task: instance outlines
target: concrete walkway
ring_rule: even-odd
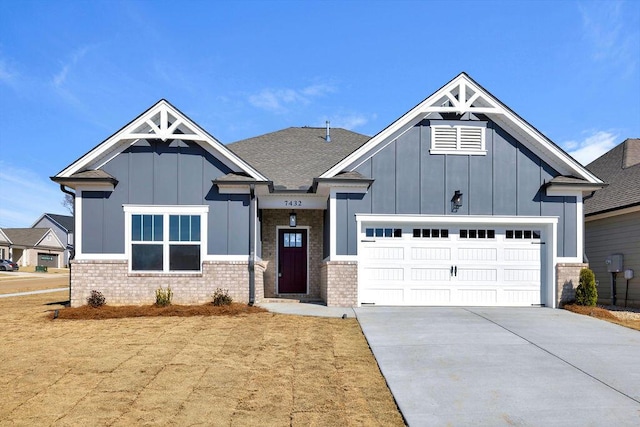
[[[349,318],[354,318],[355,316],[354,308],[328,307],[320,304],[306,303],[279,302],[274,303],[261,303],[257,305],[275,313],[301,315],[307,316],[330,317],[341,317],[345,316]]]
[[[56,292],[65,291],[69,291],[69,287],[65,287],[61,288],[48,289],[29,291],[12,293],[4,294],[0,294],[0,298],[14,297],[32,295],[39,294]]]
[[[410,426],[468,425],[592,426],[640,426],[640,332],[567,311],[547,308],[471,308],[365,307],[355,309],[359,322],[402,413]]]

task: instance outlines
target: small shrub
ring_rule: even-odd
[[[584,306],[595,306],[598,298],[594,272],[587,268],[583,268],[580,272],[579,286],[576,289],[576,304]]]
[[[214,291],[213,296],[213,305],[215,306],[219,306],[230,305],[232,302],[232,297],[228,294],[228,290],[225,289],[225,290],[218,288]]]
[[[87,303],[92,307],[97,308],[102,306],[106,304],[106,300],[104,296],[101,292],[96,290],[92,290],[89,297],[87,297]]]
[[[161,287],[156,290],[156,305],[160,307],[164,307],[170,305],[171,305],[172,298],[173,294],[169,286],[166,290]]]

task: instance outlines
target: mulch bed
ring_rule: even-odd
[[[219,306],[215,306],[211,303],[201,305],[172,305],[161,307],[156,305],[138,306],[112,306],[106,305],[95,308],[88,305],[74,308],[69,307],[58,310],[57,319],[80,320],[93,320],[127,318],[140,317],[158,317],[173,316],[180,317],[203,316],[231,316],[244,315],[267,312],[265,308],[238,303],[233,303],[229,305]],[[56,313],[51,311],[50,318],[54,319]]]
[[[572,304],[562,306],[564,309],[570,311],[580,314],[589,316],[605,320],[617,320],[617,317],[613,315],[610,311],[596,306],[584,306]]]

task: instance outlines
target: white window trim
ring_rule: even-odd
[[[125,256],[128,262],[128,274],[191,274],[198,275],[202,274],[202,266],[206,256],[207,248],[208,226],[208,218],[209,206],[203,205],[155,205],[151,206],[141,205],[123,205],[123,209],[125,214]],[[163,215],[163,242],[156,242],[163,245],[163,270],[132,270],[132,242],[131,235],[132,215],[136,214]],[[200,266],[199,270],[181,270],[175,271],[169,270],[169,215],[198,215],[201,217],[200,226]]]
[[[430,154],[440,154],[463,155],[487,155],[486,146],[486,128],[482,126],[454,125],[433,124],[429,127],[431,128]],[[436,134],[435,129],[439,129],[437,128],[456,129],[456,149],[444,149],[436,148],[436,139],[435,141]],[[480,129],[481,133],[481,146],[479,150],[469,150],[460,148],[461,142],[461,132],[465,129]]]

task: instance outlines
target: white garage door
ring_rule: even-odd
[[[522,225],[497,227],[482,225],[477,226],[425,225],[370,225],[364,224],[359,259],[359,299],[361,303],[373,303],[377,305],[444,305],[467,306],[527,306],[545,304],[541,282],[541,261],[545,250],[544,237],[539,227]]]

